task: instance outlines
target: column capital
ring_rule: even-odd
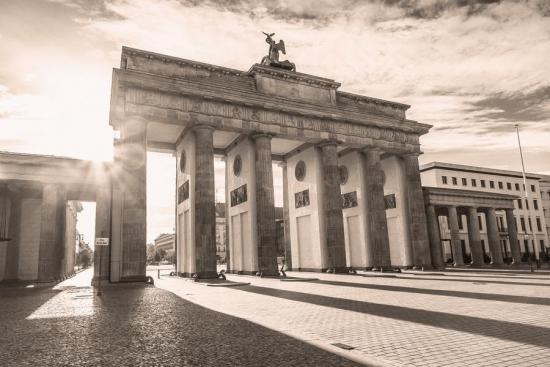
[[[342,142],[336,139],[325,139],[316,144],[317,147],[321,148],[332,145],[337,146],[341,144]]]
[[[419,157],[419,156],[424,153],[420,151],[418,152],[404,152],[399,155],[405,158],[412,157]]]
[[[205,124],[193,124],[190,128],[190,130],[194,131],[199,130],[209,130],[213,132],[215,129],[213,126]]]
[[[381,160],[381,157],[384,152],[382,148],[371,146],[370,146],[363,148],[359,151],[369,158],[373,159],[377,162]]]
[[[261,138],[266,138],[270,140],[273,138],[273,134],[262,132],[254,132],[248,135],[253,140],[255,140]]]
[[[287,167],[287,162],[285,161],[281,161],[283,162],[279,162],[278,165],[279,167],[283,168]]]

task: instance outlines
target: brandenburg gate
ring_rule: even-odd
[[[406,116],[407,105],[340,91],[340,83],[330,79],[297,72],[294,64],[279,60],[279,51],[285,51],[282,41],[277,44],[268,34],[269,55],[246,71],[237,70],[125,47],[122,51],[120,68],[113,70],[110,123],[121,135],[115,142],[111,198],[111,249],[102,249],[111,260],[111,281],[137,280],[145,278],[146,254],[146,151],[170,152],[176,156],[176,240],[177,274],[205,278],[216,278],[214,156],[222,156],[226,163],[226,190],[228,234],[228,271],[241,274],[277,275],[277,268],[273,176],[272,164],[278,162],[283,169],[284,191],[284,228],[287,266],[293,270],[347,272],[349,268],[385,270],[397,266],[432,267],[418,160],[420,151],[419,137],[428,132],[431,126],[408,120]],[[107,279],[107,270],[99,277]]]

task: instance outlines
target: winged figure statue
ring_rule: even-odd
[[[292,71],[296,71],[295,64],[287,60],[281,61],[279,59],[279,51],[286,55],[285,45],[283,40],[281,40],[277,43],[272,37],[276,34],[274,33],[268,33],[262,32],[266,37],[266,41],[269,45],[269,51],[267,56],[264,56],[261,62],[262,65],[277,67]]]

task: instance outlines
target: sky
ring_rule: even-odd
[[[342,83],[340,90],[409,104],[408,118],[433,125],[431,132],[421,138],[423,154],[420,162],[441,161],[505,169],[521,170],[514,127],[518,122],[528,171],[550,174],[550,1],[390,0],[361,1],[357,0],[230,0],[220,1],[198,0],[51,0],[0,0],[0,150],[60,155],[92,160],[111,160],[113,132],[108,123],[108,117],[112,68],[119,65],[122,45],[243,70],[260,61],[267,51],[262,32],[276,32],[275,39],[284,39],[289,60],[295,63],[299,72],[331,78]],[[152,241],[159,233],[173,231],[174,157],[151,153],[148,157],[148,242]],[[216,162],[217,197],[223,200],[223,162]],[[85,205],[82,222],[88,223],[84,232],[93,237],[91,205]],[[275,191],[280,198],[280,172],[275,172]]]

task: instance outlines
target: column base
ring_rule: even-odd
[[[119,281],[120,282],[146,282],[147,280],[147,276],[143,275],[136,275],[134,276],[129,276],[121,277]]]
[[[390,266],[376,266],[372,268],[373,273],[374,272],[394,272],[394,268]]]
[[[412,270],[418,270],[422,271],[427,270],[433,270],[435,267],[433,265],[429,264],[425,264],[423,265],[414,265],[412,268]],[[444,268],[443,266],[442,268]]]
[[[256,275],[257,271],[253,271],[235,270],[227,270],[226,273],[238,275]]]
[[[349,268],[347,267],[335,267],[333,268],[329,268],[325,270],[326,273],[341,274],[348,274],[349,272]]]
[[[216,271],[204,271],[202,272],[198,272],[191,275],[191,277],[196,277],[200,279],[217,279],[219,275]]]

